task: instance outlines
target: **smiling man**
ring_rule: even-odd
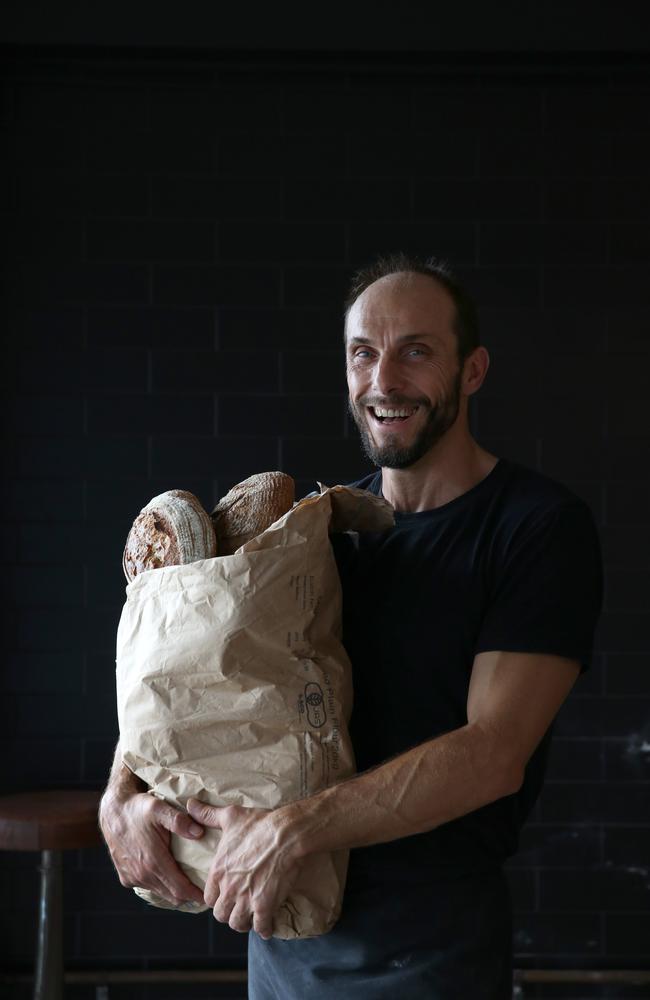
[[[502,862],[516,850],[519,829],[541,789],[551,723],[589,657],[601,599],[601,567],[597,535],[588,507],[565,487],[481,448],[469,432],[468,401],[486,379],[490,357],[479,341],[473,304],[444,266],[401,255],[381,261],[357,276],[347,305],[345,335],[349,404],[365,450],[379,470],[357,484],[394,504],[397,525],[390,532],[334,540],[344,593],[344,641],[352,662],[355,696],[351,733],[360,774],[349,781],[274,811],[188,804],[190,815],[199,825],[220,827],[222,836],[204,892],[216,918],[249,935],[250,1000],[425,1000],[507,1000],[511,995],[511,913]],[[167,851],[167,829],[190,837],[189,820],[163,804],[146,808],[118,756],[103,807],[103,827],[124,884],[140,884],[182,899],[192,895]],[[285,942],[270,938],[273,912],[286,896],[307,854],[351,847],[350,868],[341,918],[331,933],[311,940]]]
[[[350,306],[346,324],[347,375],[350,392],[349,407],[360,433],[366,454],[379,467],[405,469],[413,466],[431,450],[454,424],[459,416],[462,380],[456,338],[453,333],[454,317],[453,302],[443,288],[421,274],[407,272],[383,276],[372,290],[361,294]],[[482,350],[476,360],[487,368],[487,353]],[[410,324],[418,327],[417,332],[408,332]]]
[[[456,333],[460,312],[446,287],[457,288],[442,269],[435,281],[427,274],[400,270],[376,279],[351,299],[346,316],[346,361],[350,410],[359,430],[365,452],[374,463],[386,471],[383,476],[384,494],[398,509],[424,509],[435,504],[435,481],[448,480],[450,464],[467,479],[480,478],[492,468],[497,459],[478,447],[469,434],[467,406],[469,396],[479,389],[490,365],[487,351],[479,345],[475,318],[470,301],[457,289],[468,332]],[[446,494],[457,488],[448,482]],[[398,503],[394,492],[404,494]]]

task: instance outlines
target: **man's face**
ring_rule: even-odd
[[[383,278],[369,286],[355,302],[349,313],[346,329],[346,365],[349,394],[349,409],[357,425],[366,455],[379,467],[401,469],[413,465],[436,445],[457,419],[460,407],[462,372],[457,355],[457,339],[453,329],[455,306],[447,291],[432,279],[421,274],[397,274]]]

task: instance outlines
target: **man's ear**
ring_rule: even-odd
[[[462,381],[463,393],[468,396],[473,395],[481,387],[489,369],[490,361],[489,353],[485,347],[479,346],[470,353],[465,360],[463,367]]]

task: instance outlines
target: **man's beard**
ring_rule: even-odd
[[[387,439],[380,445],[375,443],[368,428],[368,420],[372,419],[367,412],[367,402],[354,403],[348,400],[349,410],[358,428],[364,453],[376,465],[381,468],[404,469],[414,464],[433,448],[454,423],[459,412],[462,371],[459,371],[454,377],[449,394],[442,397],[436,406],[430,407],[426,422],[410,445],[404,446],[397,437]],[[430,406],[426,399],[381,401],[377,405],[398,407],[404,405]]]

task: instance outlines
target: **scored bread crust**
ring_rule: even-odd
[[[153,498],[142,510],[135,520],[127,538],[123,556],[123,567],[126,578],[130,581],[141,572],[165,566],[180,565],[215,556],[217,551],[216,537],[212,521],[196,497],[188,491],[171,490]]]
[[[295,484],[291,477],[281,472],[276,471],[256,474],[236,485],[222,498],[212,512],[211,517],[215,528],[219,553],[225,555],[234,553],[236,549],[262,532],[291,509],[295,498]]]

